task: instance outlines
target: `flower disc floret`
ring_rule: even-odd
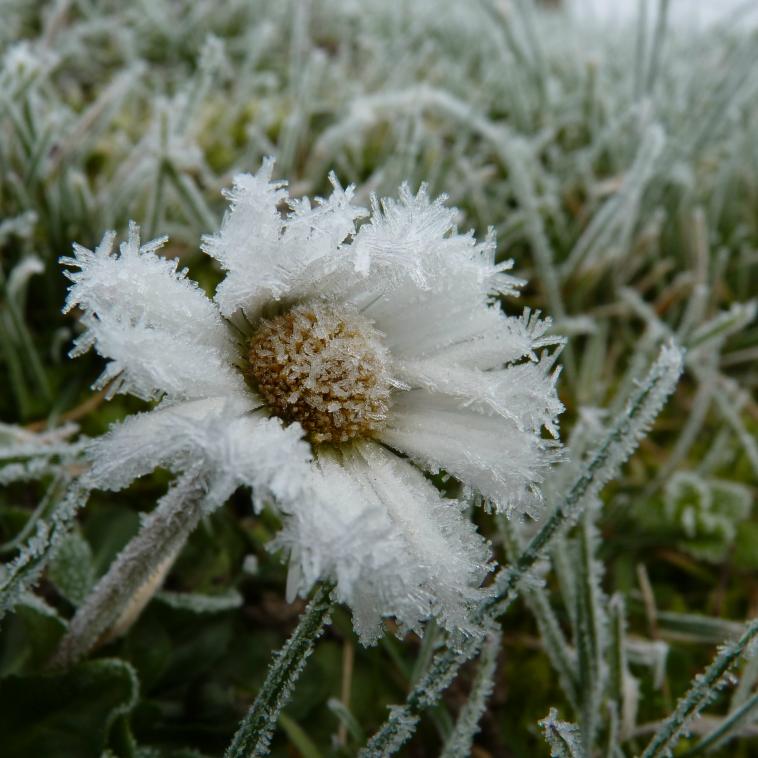
[[[314,443],[344,443],[360,437],[371,437],[384,427],[390,404],[391,381],[387,368],[386,351],[381,341],[381,336],[369,321],[354,308],[322,302],[299,305],[264,323],[251,338],[247,355],[249,376],[272,412],[286,421],[298,421]]]

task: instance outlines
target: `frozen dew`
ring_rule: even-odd
[[[298,421],[314,443],[343,443],[359,437],[369,437],[384,427],[390,402],[391,383],[386,352],[379,334],[368,319],[361,316],[355,308],[322,301],[298,305],[262,325],[251,338],[248,351],[246,372],[273,413],[289,422]]]

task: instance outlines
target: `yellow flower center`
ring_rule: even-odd
[[[343,443],[359,437],[370,437],[384,426],[389,408],[392,383],[388,368],[387,352],[382,343],[380,333],[354,307],[334,305],[323,300],[294,307],[280,315],[263,323],[250,340],[248,350],[249,375],[256,388],[274,414],[288,421],[298,421],[309,434],[313,443]]]

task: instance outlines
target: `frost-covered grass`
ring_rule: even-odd
[[[410,755],[464,755],[471,745],[494,756],[646,755],[700,753],[744,758],[758,751],[758,657],[746,655],[758,630],[758,517],[753,506],[758,482],[758,323],[758,34],[733,22],[699,31],[670,30],[663,3],[649,3],[645,22],[604,32],[576,16],[536,12],[529,1],[313,0],[309,2],[4,2],[0,4],[0,484],[0,552],[7,565],[0,581],[3,621],[0,630],[0,726],[4,755],[202,755],[241,755],[272,738],[273,755],[354,755],[361,747]],[[167,491],[163,470],[116,494],[82,492],[82,442],[147,404],[89,389],[104,369],[98,355],[66,358],[80,326],[62,312],[67,287],[57,262],[77,242],[92,250],[109,228],[125,238],[130,218],[141,226],[144,239],[169,234],[166,251],[211,293],[222,274],[199,250],[200,236],[217,232],[225,206],[221,191],[238,171],[255,171],[268,154],[293,195],[328,195],[330,170],[367,206],[370,194],[393,195],[402,181],[447,195],[480,240],[494,226],[498,259],[515,258],[515,274],[528,280],[520,299],[504,298],[509,313],[527,305],[553,317],[553,333],[569,337],[560,359],[561,435],[568,455],[545,481],[546,515],[534,525],[471,509],[500,566],[491,580],[497,594],[477,610],[484,634],[460,640],[431,622],[422,638],[385,635],[375,648],[361,648],[343,606],[330,607],[322,588],[297,627],[304,603],[285,603],[285,565],[265,547],[281,526],[269,511],[254,516],[244,490],[200,522],[156,593],[128,631],[67,670],[47,667],[51,656],[98,600],[90,591]],[[87,649],[114,620],[101,617],[86,629]],[[146,566],[133,564],[127,583],[144,584]],[[454,480],[434,479],[448,495],[461,495]]]

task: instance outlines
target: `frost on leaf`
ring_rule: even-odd
[[[541,720],[539,724],[543,731],[551,752],[551,758],[584,758],[584,752],[582,747],[579,729],[575,724],[559,720],[556,708],[551,708],[547,717]]]

